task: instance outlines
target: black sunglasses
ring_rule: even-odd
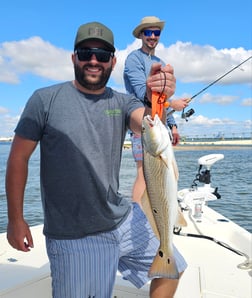
[[[154,33],[155,36],[160,36],[161,32],[161,30],[153,30],[145,29],[144,31],[143,29],[144,36],[148,36],[149,37]]]
[[[93,54],[94,55],[95,55],[98,62],[104,62],[102,63],[109,62],[110,58],[110,57],[114,57],[114,53],[103,49],[97,48],[79,48],[77,49],[76,49],[75,53],[77,53],[78,59],[81,61],[90,61]]]

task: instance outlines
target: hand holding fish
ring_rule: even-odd
[[[173,95],[175,91],[176,81],[173,72],[174,72],[172,66],[168,65],[162,67],[161,63],[154,63],[151,68],[149,76],[146,82],[146,87],[147,85],[146,91],[147,95],[144,99],[145,103],[145,107],[147,111],[145,110],[146,115],[151,113],[153,119],[157,113],[159,117],[165,123],[166,115],[165,110],[169,105],[166,101],[169,97]],[[130,128],[133,132],[137,134],[141,134],[141,123],[143,116],[144,111],[140,113],[134,111],[131,116]],[[149,108],[152,109],[150,112]]]
[[[166,98],[169,98],[174,94],[176,86],[176,79],[175,79],[173,67],[169,65],[162,67],[160,63],[154,63],[151,68],[149,76],[147,80],[147,96],[150,101],[152,92],[158,92],[163,94],[166,95]]]

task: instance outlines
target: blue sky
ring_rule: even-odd
[[[110,86],[120,91],[124,91],[122,76],[124,61],[128,53],[141,45],[140,41],[133,37],[132,32],[144,16],[157,16],[166,22],[156,54],[174,67],[177,80],[177,87],[174,99],[181,97],[190,97],[231,69],[252,55],[252,0],[242,0],[238,2],[233,0],[171,1],[167,0],[155,1],[100,1],[50,1],[14,0],[10,2],[5,1],[1,4],[0,31],[0,137],[11,136],[26,102],[35,89],[67,80],[73,80],[71,56],[76,31],[81,24],[91,21],[99,21],[111,28],[114,33],[117,59],[117,64],[109,82]],[[251,136],[252,126],[252,58],[239,68],[195,98],[189,106],[195,110],[195,114],[187,122],[181,118],[181,112],[174,113],[181,134],[189,136],[214,136],[220,134],[227,136]]]

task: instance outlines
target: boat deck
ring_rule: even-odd
[[[230,250],[212,241],[205,239],[178,235],[174,235],[174,242],[187,261],[188,267],[182,277],[176,293],[175,298],[252,298],[252,273],[251,264],[249,269],[239,269],[238,265],[246,261],[245,257],[237,254]],[[20,252],[13,249],[8,245],[6,238],[6,234],[0,234],[0,297],[3,298],[35,298],[47,298],[51,297],[50,274],[50,270],[45,248],[44,239],[42,235],[42,225],[31,227],[35,245],[31,252],[27,253]],[[252,234],[238,226],[210,208],[205,207],[202,219],[198,222],[190,216],[188,211],[184,212],[188,225],[187,227],[182,229],[182,233],[203,234],[212,237],[229,245],[234,249],[242,252],[246,254],[251,258],[252,250]],[[149,284],[145,285],[141,290],[137,289],[128,282],[122,279],[118,272],[113,297],[117,298],[148,297]]]

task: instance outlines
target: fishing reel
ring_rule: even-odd
[[[189,120],[187,119],[195,113],[194,109],[190,108],[192,109],[190,109],[186,112],[184,112],[184,108],[181,115],[181,118],[186,120],[187,121]]]

